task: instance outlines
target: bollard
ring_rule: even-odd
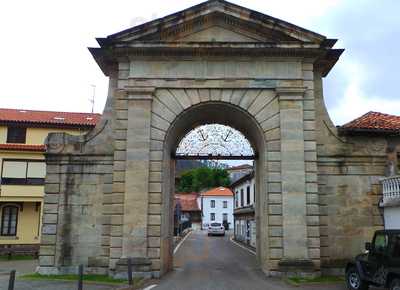
[[[133,286],[133,282],[132,269],[132,259],[130,258],[129,257],[127,261],[128,275],[128,284],[131,286]]]
[[[8,290],[14,290],[15,278],[16,270],[12,270],[10,273],[9,282]]]
[[[78,290],[83,290],[83,265],[81,265],[83,264],[79,265],[78,274]]]

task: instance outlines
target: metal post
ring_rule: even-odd
[[[78,272],[78,290],[83,290],[83,265],[81,265],[83,264],[79,265]]]
[[[9,282],[8,290],[14,290],[15,278],[16,270],[12,270],[10,273]]]
[[[12,256],[12,251],[11,247],[12,249],[11,245],[9,245],[7,246],[8,250],[7,257],[8,255],[8,260],[11,260]]]
[[[127,259],[128,273],[128,284],[132,286],[133,286],[133,282],[132,269],[132,259],[130,258]]]

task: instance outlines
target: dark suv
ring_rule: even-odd
[[[346,282],[349,289],[354,290],[361,290],[368,289],[369,285],[388,288],[391,290],[400,290],[400,230],[384,230],[380,231],[376,231],[372,243],[366,243],[365,247],[367,251],[365,254],[361,254],[356,257],[355,260],[349,263],[346,268]]]

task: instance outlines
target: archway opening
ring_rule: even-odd
[[[266,189],[263,182],[265,165],[264,152],[265,148],[263,134],[256,121],[244,111],[229,104],[212,102],[192,107],[177,117],[168,132],[165,145],[164,179],[163,183],[164,213],[168,213],[163,220],[162,233],[163,246],[162,251],[163,272],[173,269],[175,260],[175,267],[184,267],[195,258],[191,253],[203,253],[202,260],[197,260],[199,267],[205,258],[230,247],[244,246],[254,253],[251,258],[256,266],[264,257],[260,227],[265,223],[265,217],[260,211],[258,202],[261,196],[266,196]],[[184,246],[177,253],[177,246],[180,240],[180,236],[185,235],[189,228],[192,232],[191,244],[187,242],[190,254]],[[214,233],[225,232],[225,239],[214,239]],[[185,180],[196,179],[190,186]],[[213,176],[207,182],[207,172]],[[189,248],[194,245],[200,248]]]

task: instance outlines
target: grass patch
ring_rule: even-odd
[[[34,274],[30,274],[22,275],[20,278],[27,280],[49,280],[70,281],[77,281],[78,279],[78,275],[43,275],[36,273],[32,273]],[[123,279],[115,279],[106,275],[84,275],[83,280],[87,282],[99,283],[110,284],[127,284],[128,282],[127,280]],[[143,282],[141,278],[134,278],[134,285],[139,285]]]
[[[8,256],[0,256],[0,261],[12,261],[29,260],[36,260],[37,258],[35,256],[31,255],[12,255],[10,259]]]
[[[329,283],[337,283],[344,282],[344,277],[336,276],[322,276],[320,277],[313,277],[315,278],[309,277],[293,277],[287,278],[287,282],[292,285],[297,286],[299,286],[305,284],[309,284],[318,283],[316,284],[322,283],[320,284]]]

